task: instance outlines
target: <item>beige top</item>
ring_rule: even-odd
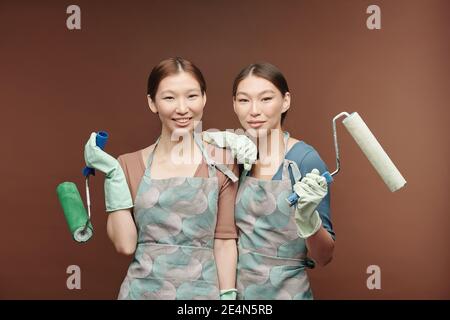
[[[238,238],[234,215],[235,200],[238,187],[238,182],[234,183],[217,168],[217,173],[219,189],[217,220],[215,234],[215,238],[222,239],[236,239]],[[139,150],[135,152],[124,154],[117,158],[125,174],[130,191],[133,199],[135,199],[139,185],[146,169],[142,154],[143,150]],[[230,152],[226,149],[218,148],[209,144],[205,144],[209,156],[217,163],[224,163],[234,172],[237,177],[239,173],[238,165],[230,160],[232,160]],[[197,169],[194,177],[208,177],[208,167],[203,157]]]

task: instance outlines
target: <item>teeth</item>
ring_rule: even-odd
[[[175,121],[180,122],[185,122],[189,121],[190,118],[183,118],[181,119],[175,119]]]

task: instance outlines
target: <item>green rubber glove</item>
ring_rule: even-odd
[[[132,197],[127,184],[125,175],[118,161],[114,158],[99,148],[96,144],[96,133],[93,132],[85,146],[84,155],[85,161],[87,166],[105,173],[105,184],[104,182],[105,197],[106,211],[110,212],[133,207]]]
[[[220,300],[236,300],[237,294],[237,289],[232,288],[234,289],[230,289],[222,290],[220,292]]]
[[[293,186],[294,191],[298,194],[299,198],[295,212],[295,218],[298,234],[300,237],[305,239],[316,233],[321,228],[322,221],[318,212],[316,209],[319,204],[327,194],[328,190],[328,186],[325,178],[321,176],[319,170],[313,169],[310,174],[309,172],[304,178]]]
[[[234,133],[225,131],[213,132],[204,131],[203,134],[203,139],[207,142],[221,148],[229,148],[232,154],[232,156],[236,158],[239,164],[243,164],[245,170],[250,171],[252,164],[256,162],[257,154],[257,148],[255,144],[247,136],[243,135],[238,135]]]

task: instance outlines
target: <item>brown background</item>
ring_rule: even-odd
[[[325,268],[317,268],[310,273],[315,297],[321,299],[450,299],[449,204],[447,182],[449,178],[449,67],[450,1],[209,1],[203,0],[165,1],[75,1],[81,7],[82,31],[69,31],[66,27],[66,7],[74,2],[1,1],[0,8],[1,169],[2,231],[0,235],[0,299],[114,299],[131,259],[116,253],[107,237],[103,195],[103,176],[97,175],[92,181],[94,237],[85,246],[72,241],[54,190],[61,181],[74,181],[84,196],[82,174],[84,144],[91,131],[107,130],[111,137],[106,150],[114,156],[140,149],[152,143],[160,130],[158,119],[151,114],[146,105],[146,80],[151,67],[163,58],[179,55],[194,61],[203,71],[208,83],[208,101],[204,117],[204,128],[238,128],[239,124],[232,110],[230,94],[233,77],[248,63],[264,60],[272,62],[285,72],[294,99],[284,127],[295,137],[313,145],[332,170],[335,165],[331,118],[341,111],[358,111],[408,181],[407,187],[393,194],[389,191],[342,125],[338,127],[341,149],[342,170],[332,187],[332,215],[337,238],[334,261]],[[371,3],[381,6],[382,30],[366,29],[366,9]],[[81,267],[81,290],[67,290],[66,285],[66,268],[73,263]],[[378,265],[381,269],[381,290],[367,290],[368,265]]]

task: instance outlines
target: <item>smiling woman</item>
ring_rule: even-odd
[[[221,161],[217,157],[224,154],[220,148],[216,154],[213,147],[204,143],[195,131],[197,123],[201,120],[206,102],[206,84],[201,72],[193,63],[181,58],[170,58],[159,63],[151,72],[148,81],[148,104],[152,112],[158,115],[161,122],[161,134],[155,143],[144,149],[120,156],[118,160],[123,170],[134,201],[132,209],[114,211],[108,218],[108,234],[118,252],[135,256],[119,291],[119,299],[218,299],[222,297],[221,292],[234,291],[237,253],[236,244],[237,233],[234,221],[234,203],[237,190],[236,175],[239,169],[233,162],[221,172],[216,163]],[[181,150],[181,155],[173,150]],[[228,155],[226,163],[230,163]]]
[[[243,112],[250,111],[251,118],[246,121],[251,128],[258,128],[271,119],[275,123],[269,127],[276,125],[276,120],[275,113],[279,113],[281,117],[280,125],[282,125],[290,106],[290,94],[288,85],[286,80],[282,73],[274,66],[268,63],[262,63],[258,64],[252,64],[243,69],[236,77],[232,89],[232,95],[234,98],[234,106],[235,112],[242,114]],[[258,110],[252,101],[261,101],[263,110],[264,117],[258,117]]]
[[[239,231],[237,285],[239,299],[312,299],[313,296],[306,270],[317,264],[324,266],[331,261],[334,249],[334,234],[330,219],[330,199],[326,181],[317,173],[328,171],[316,150],[305,142],[291,138],[288,133],[282,131],[282,124],[291,103],[291,98],[287,82],[279,69],[270,63],[256,63],[244,68],[236,77],[233,87],[233,100],[234,110],[243,128],[257,137],[259,157],[248,176],[241,177],[235,210],[236,221]],[[296,208],[289,207],[285,200],[294,188],[301,200]]]
[[[159,114],[160,119],[163,124],[163,129],[168,129],[172,131],[178,128],[184,128],[187,130],[194,130],[194,121],[200,121],[202,117],[204,107],[206,103],[206,83],[202,74],[198,68],[190,62],[178,57],[177,58],[164,60],[152,70],[148,80],[148,97],[150,109],[155,113]]]

